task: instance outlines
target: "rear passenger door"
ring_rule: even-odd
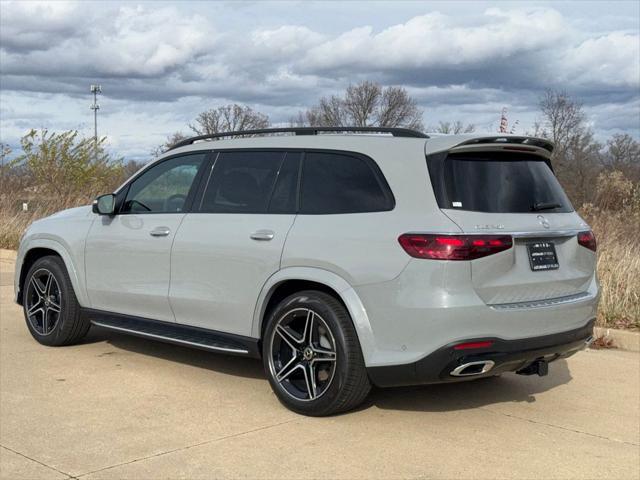
[[[172,248],[171,269],[170,302],[178,323],[224,332],[249,336],[257,297],[267,279],[280,268],[280,259],[286,237],[294,221],[297,204],[297,190],[301,151],[222,150],[214,155],[191,213],[186,215],[177,234]]]

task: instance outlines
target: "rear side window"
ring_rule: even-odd
[[[279,172],[284,163],[286,156],[285,152],[263,151],[231,151],[219,153],[212,170],[201,203],[200,211],[211,213],[266,213],[274,191]],[[279,191],[278,202],[283,210],[289,206],[283,198],[288,195]]]
[[[394,205],[393,197],[388,186],[381,173],[373,161],[367,158],[338,153],[307,152],[304,159],[303,168],[300,213],[305,214],[337,214],[384,211],[393,209]]]
[[[432,180],[445,182],[443,186],[434,185],[434,190],[446,194],[439,196],[438,200],[441,208],[465,210],[493,213],[526,213],[546,211],[552,213],[573,211],[571,204],[547,162],[543,158],[532,155],[492,152],[479,155],[449,155],[444,161],[441,178],[435,178],[432,174]]]
[[[300,160],[301,154],[297,152],[287,152],[285,158],[278,171],[277,178],[271,198],[269,203],[268,212],[281,214],[296,213],[297,203],[297,195]]]

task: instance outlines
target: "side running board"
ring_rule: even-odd
[[[93,325],[111,330],[164,342],[216,352],[246,356],[260,359],[260,352],[257,339],[189,326],[166,322],[126,316],[119,314],[88,309],[83,312]]]

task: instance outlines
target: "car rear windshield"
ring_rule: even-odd
[[[534,155],[493,152],[482,154],[457,154],[446,157],[439,169],[441,175],[431,175],[440,207],[445,208],[493,213],[556,212],[573,212],[571,204],[547,162],[542,158]]]

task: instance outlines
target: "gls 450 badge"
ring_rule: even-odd
[[[482,230],[502,230],[505,228],[503,224],[488,224],[480,225],[482,224],[478,224],[474,226],[475,229]]]

